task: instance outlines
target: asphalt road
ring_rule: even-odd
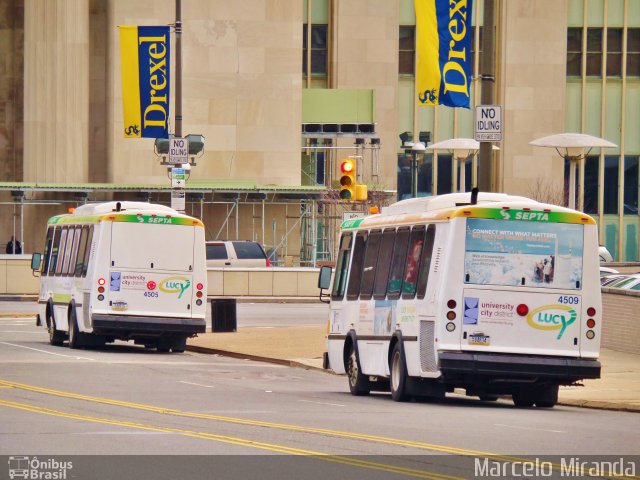
[[[32,318],[0,317],[0,455],[40,456],[96,455],[100,457],[75,457],[75,478],[85,478],[85,470],[92,472],[91,478],[126,478],[136,472],[138,478],[273,478],[415,478],[452,479],[478,476],[476,457],[484,455],[509,455],[516,463],[526,456],[549,458],[559,476],[561,459],[590,459],[589,455],[637,456],[640,452],[638,414],[558,406],[551,410],[513,408],[511,401],[486,402],[455,396],[438,403],[417,402],[401,404],[392,402],[388,393],[355,398],[349,394],[346,378],[319,372],[194,353],[166,354],[122,343],[95,350],[72,350],[48,345],[46,331],[35,326]],[[291,305],[247,306],[258,324],[263,311],[280,320],[299,315]],[[309,322],[314,315],[307,305],[299,307]],[[10,311],[7,302],[0,302],[0,313]],[[0,464],[0,479],[8,473]]]

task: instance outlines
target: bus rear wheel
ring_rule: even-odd
[[[64,333],[56,329],[55,319],[52,314],[48,314],[47,323],[48,327],[49,339],[50,344],[54,346],[62,346],[64,339]]]
[[[78,349],[84,346],[83,338],[83,334],[79,330],[77,323],[77,317],[76,319],[75,309],[72,307],[69,313],[69,347],[72,349]]]
[[[362,374],[359,368],[355,347],[351,345],[347,361],[346,370],[349,382],[350,393],[355,396],[359,396],[368,395],[370,392],[370,387],[368,379]]]
[[[408,396],[406,392],[407,376],[407,371],[404,357],[398,342],[394,346],[391,358],[390,373],[390,387],[391,395],[394,401],[402,402],[407,400]]]

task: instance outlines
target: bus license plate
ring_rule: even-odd
[[[471,334],[469,337],[469,345],[485,346],[489,346],[490,344],[490,336],[481,334]]]

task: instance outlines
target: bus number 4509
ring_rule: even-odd
[[[579,297],[575,296],[568,296],[564,295],[566,296],[560,296],[558,299],[558,303],[562,304],[575,305],[579,304]]]

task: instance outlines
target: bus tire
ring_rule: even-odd
[[[185,351],[186,347],[187,337],[182,335],[177,335],[179,336],[174,337],[173,343],[171,348],[172,352],[177,353],[182,353]]]
[[[69,314],[69,340],[68,344],[71,349],[78,349],[84,346],[83,338],[83,334],[79,330],[77,323],[77,320],[74,307],[71,307]]]
[[[533,406],[535,402],[533,397],[528,390],[524,390],[513,394],[512,397],[514,405],[519,408],[528,408]]]
[[[54,316],[48,312],[47,322],[49,337],[49,343],[54,346],[62,346],[64,339],[64,333],[56,329],[56,325]]]
[[[355,396],[362,396],[370,394],[370,387],[368,379],[362,374],[359,367],[359,363],[354,345],[352,343],[347,360],[346,371],[348,376],[350,393]]]
[[[401,402],[408,400],[407,389],[407,372],[406,365],[402,349],[398,341],[394,346],[391,357],[390,372],[390,389],[392,398],[394,401]]]
[[[536,407],[541,408],[553,408],[556,404],[558,400],[558,392],[559,388],[558,385],[549,385],[541,388],[536,393],[535,403]]]

